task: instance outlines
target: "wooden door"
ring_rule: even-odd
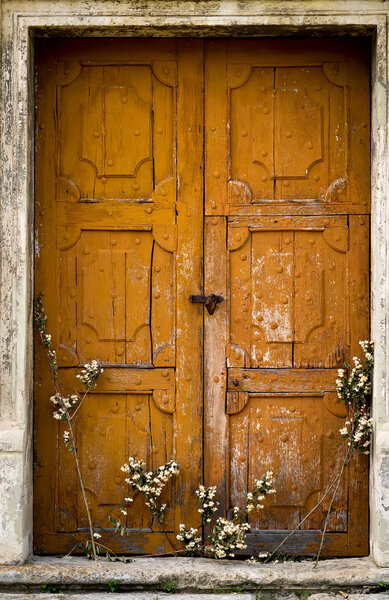
[[[218,484],[223,510],[242,505],[254,479],[273,469],[278,493],[260,514],[250,515],[249,553],[273,549],[313,507],[342,463],[346,448],[338,431],[347,413],[334,391],[338,368],[359,352],[358,341],[369,337],[369,93],[368,46],[361,41],[271,40],[207,42],[205,69],[205,146],[206,150],[205,219],[205,293],[219,293],[227,299],[212,316],[205,315],[205,484]],[[362,555],[368,553],[367,457],[356,459],[343,479],[334,504],[325,541],[324,555]],[[316,551],[328,503],[323,504],[281,550],[302,554]]]
[[[358,351],[358,340],[369,337],[369,103],[368,50],[360,40],[175,41],[155,40],[43,40],[37,44],[36,186],[36,295],[42,294],[59,360],[61,386],[72,391],[78,366],[95,357],[104,363],[104,374],[76,417],[77,443],[94,522],[109,529],[105,514],[126,494],[120,467],[132,453],[145,460],[151,469],[173,457],[181,464],[181,476],[169,490],[167,528],[172,535],[180,523],[199,525],[193,492],[204,476],[205,485],[217,484],[223,512],[243,503],[253,479],[273,468],[278,492],[265,511],[252,517],[248,553],[272,548],[315,503],[341,461],[343,449],[338,431],[347,413],[334,394],[337,369]],[[51,418],[49,374],[38,343],[36,347],[35,396],[34,548],[36,553],[65,552],[85,534],[86,517],[78,491],[73,458],[61,444],[62,428]],[[349,469],[335,501],[323,553],[329,555],[367,554],[367,460],[362,457]],[[170,551],[169,544],[138,501],[128,515],[129,539],[107,531],[104,538],[115,551],[135,553]],[[315,550],[324,513],[317,511],[284,549],[301,553]],[[189,303],[190,294],[220,293],[225,299],[212,316],[205,312],[205,358],[203,362],[203,306]]]
[[[179,488],[173,485],[166,499],[171,507],[166,517],[166,529],[172,533],[179,523],[194,520],[194,490],[201,481],[202,438],[202,314],[188,300],[189,294],[202,292],[203,164],[203,42],[193,41],[155,40],[44,40],[37,45],[36,228],[36,295],[42,294],[54,345],[58,350],[59,378],[64,391],[72,391],[77,384],[76,367],[94,358],[104,363],[104,374],[81,408],[75,422],[78,450],[93,522],[109,529],[106,513],[127,494],[120,467],[132,455],[144,460],[152,469],[175,457],[182,469]],[[34,549],[36,553],[66,552],[85,535],[86,517],[76,478],[74,459],[61,442],[63,426],[53,421],[49,398],[53,391],[39,342],[36,346],[35,405]],[[172,550],[158,527],[153,524],[139,497],[128,515],[129,539],[106,531],[104,538],[115,552],[145,553]]]

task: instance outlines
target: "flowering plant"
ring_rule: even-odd
[[[345,424],[340,430],[341,435],[348,443],[348,447],[362,454],[369,454],[369,448],[371,440],[373,421],[370,415],[370,404],[372,387],[371,383],[374,361],[374,346],[372,341],[361,341],[360,345],[363,350],[365,359],[365,364],[357,357],[353,357],[354,366],[351,370],[348,377],[346,369],[350,369],[352,365],[346,364],[344,369],[339,369],[336,384],[338,397],[349,406],[351,414]]]
[[[124,464],[121,469],[127,476],[124,481],[131,486],[132,492],[139,492],[143,494],[145,499],[145,504],[155,518],[162,524],[167,504],[160,505],[160,496],[163,489],[171,478],[179,473],[180,465],[172,460],[163,465],[158,467],[155,471],[146,471],[146,464],[141,460],[137,460],[131,456],[128,463]],[[132,502],[132,497],[125,498],[125,502]]]
[[[207,541],[202,545],[198,529],[188,528],[184,524],[180,524],[180,532],[176,537],[183,545],[187,554],[193,554],[196,550],[203,554],[208,554],[215,558],[234,557],[236,550],[242,550],[246,548],[245,537],[250,528],[249,523],[243,521],[252,510],[265,508],[262,502],[268,494],[272,494],[276,491],[273,487],[273,473],[269,470],[262,479],[254,481],[253,491],[247,494],[246,505],[242,512],[236,505],[232,510],[232,515],[230,520],[220,516],[215,521],[211,527],[211,531]],[[195,492],[200,504],[199,512],[202,516],[202,524],[210,523],[220,504],[214,500],[216,493],[216,486],[207,487],[201,486]]]
[[[372,377],[374,365],[374,345],[372,341],[365,340],[359,342],[364,354],[364,364],[357,356],[353,357],[354,367],[346,363],[343,369],[339,369],[336,381],[336,388],[339,399],[348,405],[349,416],[343,427],[339,430],[341,435],[347,442],[347,450],[340,469],[321,497],[315,505],[296,526],[267,557],[262,553],[257,558],[253,557],[252,562],[260,562],[263,558],[266,562],[274,556],[281,547],[307,520],[311,515],[323,502],[331,494],[328,510],[324,521],[320,544],[316,559],[315,567],[317,565],[323,545],[329,519],[337,492],[344,472],[347,466],[356,454],[369,454],[373,427],[373,421],[370,414],[370,409],[372,389]]]
[[[201,551],[202,547],[202,537],[198,534],[198,530],[195,528],[186,528],[185,524],[180,524],[179,529],[180,533],[176,537],[184,546],[188,555],[190,555],[197,551]]]
[[[81,542],[77,545],[86,552],[87,556],[96,560],[99,553],[101,544],[95,542],[101,536],[95,531],[92,521],[80,466],[73,427],[73,420],[82,403],[85,399],[90,389],[95,386],[98,378],[104,371],[95,359],[89,364],[85,364],[81,374],[77,376],[85,386],[85,391],[81,398],[75,393],[65,396],[60,389],[57,376],[58,368],[56,352],[53,347],[52,336],[47,333],[47,318],[41,297],[35,299],[33,315],[35,327],[37,328],[51,373],[55,391],[50,400],[54,407],[53,418],[60,422],[66,423],[68,428],[63,433],[63,442],[68,451],[74,454],[78,478],[85,507],[89,526],[89,538],[85,543]]]
[[[214,498],[216,494],[216,486],[212,486],[207,488],[201,485],[196,491],[195,493],[200,503],[200,507],[198,511],[202,516],[202,522],[203,524],[211,522],[212,515],[218,510],[219,502],[215,502]]]
[[[276,491],[273,487],[273,471],[267,471],[265,475],[262,479],[254,481],[253,491],[247,494],[247,503],[246,508],[247,514],[253,510],[258,509],[263,509],[264,505],[260,503],[265,499],[266,495],[276,493]]]

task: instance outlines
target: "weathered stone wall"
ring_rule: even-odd
[[[389,565],[389,384],[388,380],[389,354],[389,291],[388,258],[389,243],[387,185],[387,165],[388,161],[387,26],[389,7],[388,1],[370,0],[339,1],[327,0],[279,1],[241,0],[199,1],[127,0],[114,1],[2,0],[1,5],[1,42],[2,60],[1,109],[0,276],[0,365],[0,563],[25,561],[31,551],[32,529],[32,409],[32,329],[31,325],[33,266],[33,118],[34,114],[33,77],[34,36],[186,36],[351,35],[371,35],[373,47],[372,91],[372,336],[376,342],[376,361],[374,391],[375,431],[371,473],[371,552],[378,565]]]

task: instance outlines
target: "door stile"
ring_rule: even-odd
[[[177,281],[177,355],[176,388],[177,399],[175,440],[177,461],[182,465],[177,492],[176,523],[185,523],[195,527],[198,523],[198,518],[195,491],[202,480],[203,449],[202,432],[203,402],[202,398],[203,382],[202,370],[203,366],[203,311],[198,304],[190,304],[189,295],[202,293],[203,281],[203,82],[203,40],[183,40],[178,42],[178,71],[177,162],[178,184],[177,215],[178,238]]]
[[[229,158],[228,153],[228,114],[226,70],[227,60],[227,43],[219,40],[217,42],[211,41],[206,43],[205,52],[205,97],[204,101],[205,119],[205,216],[226,215],[228,210],[227,187]]]
[[[211,41],[206,44],[205,61],[205,215],[204,245],[205,294],[220,294],[225,300],[218,307],[213,315],[204,312],[205,323],[204,354],[204,451],[205,455],[204,474],[204,482],[206,486],[217,485],[217,494],[220,501],[220,509],[223,514],[228,508],[227,492],[228,488],[228,418],[225,412],[226,382],[226,365],[225,361],[227,342],[227,277],[226,242],[227,236],[226,223],[228,154],[227,103],[226,66],[226,43],[220,40],[216,43]],[[222,73],[221,77],[214,76],[218,73]]]
[[[369,320],[370,309],[369,260],[369,245],[370,217],[368,213],[358,215],[349,215],[349,258],[348,263],[350,286],[349,292],[350,312],[350,356],[360,355],[359,340],[366,339],[366,324]],[[368,488],[366,484],[366,457],[359,455],[353,459],[348,467],[347,472],[349,491],[348,533],[348,547],[350,555],[368,554],[369,550],[368,533],[369,529]]]
[[[204,371],[205,384],[204,397],[204,433],[205,470],[204,477],[206,486],[217,486],[221,513],[229,509],[227,500],[228,480],[228,418],[225,411],[226,375],[225,357],[226,350],[227,314],[226,298],[227,294],[226,227],[226,220],[224,216],[213,217],[205,216],[205,295],[214,293],[223,296],[224,302],[220,304],[213,315],[205,314]]]

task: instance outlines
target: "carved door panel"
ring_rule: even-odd
[[[243,505],[254,480],[271,468],[275,473],[277,493],[260,514],[250,515],[249,553],[272,549],[312,509],[340,466],[346,449],[338,431],[347,413],[334,392],[338,368],[359,352],[358,341],[369,336],[369,101],[368,48],[363,44],[349,41],[297,40],[210,42],[206,43],[205,94],[205,294],[214,293],[226,297],[213,316],[205,315],[205,482],[209,485],[217,483],[224,511]],[[351,465],[338,490],[325,539],[325,555],[362,555],[368,553],[367,460],[362,456]],[[328,504],[324,503],[282,549],[302,554],[315,551]]]
[[[75,423],[78,450],[93,522],[110,529],[106,513],[127,494],[120,466],[132,455],[144,460],[153,469],[174,457],[182,466],[180,493],[172,484],[165,497],[170,507],[166,519],[167,532],[173,532],[178,524],[194,517],[193,491],[201,481],[202,381],[201,367],[202,315],[188,301],[189,293],[201,293],[202,279],[201,258],[203,215],[202,170],[202,130],[203,42],[156,40],[71,40],[39,42],[37,49],[38,94],[36,159],[36,295],[42,294],[54,345],[58,350],[59,378],[64,390],[72,391],[79,381],[75,377],[79,366],[95,358],[103,363],[105,372],[78,412]],[[48,399],[52,392],[47,366],[37,343],[35,378],[35,551],[39,553],[66,552],[85,535],[86,517],[77,483],[74,460],[61,443],[63,425],[54,421]],[[135,553],[172,550],[159,527],[154,525],[138,497],[126,523],[132,534],[128,540],[107,531],[105,538],[113,550]],[[193,356],[193,344],[199,349]]]

